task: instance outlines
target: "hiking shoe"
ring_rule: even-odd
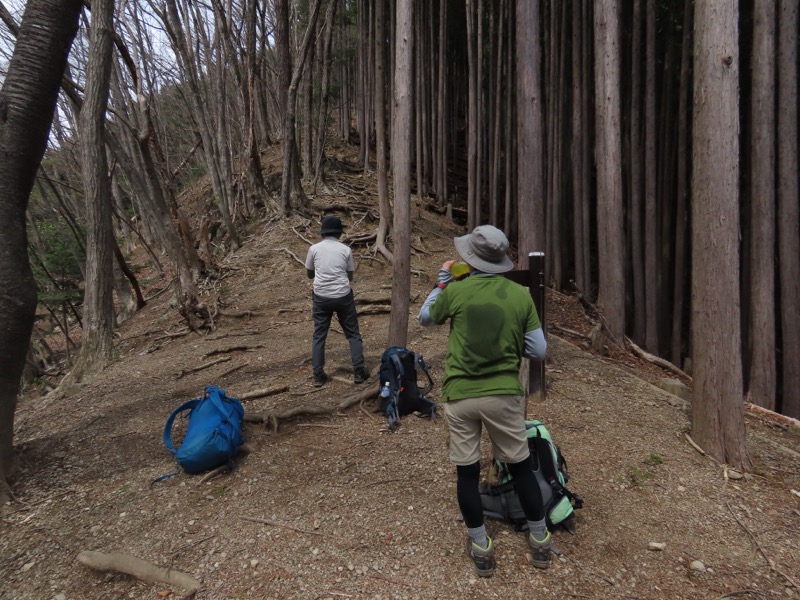
[[[547,569],[550,563],[551,541],[551,535],[549,531],[544,540],[540,541],[535,538],[532,533],[528,533],[528,542],[531,549],[532,559],[531,561],[534,567],[541,569]]]
[[[495,553],[492,539],[487,536],[488,544],[488,548],[481,548],[477,545],[468,536],[466,543],[466,554],[472,561],[476,574],[481,577],[490,577],[495,572],[496,566]]]
[[[354,370],[354,384],[361,384],[369,378],[370,373],[365,367],[361,367]]]
[[[329,379],[325,371],[320,373],[315,373],[313,377],[313,387],[320,387],[324,385]]]

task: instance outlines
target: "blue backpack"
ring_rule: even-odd
[[[205,397],[188,401],[174,410],[167,419],[163,434],[165,446],[176,458],[180,466],[188,473],[198,473],[215,468],[227,462],[230,466],[243,441],[242,432],[242,424],[244,410],[238,398],[228,397],[224,391],[213,385],[205,387]],[[189,422],[185,436],[178,450],[174,449],[171,439],[172,428],[176,415],[188,411]]]

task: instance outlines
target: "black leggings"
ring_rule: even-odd
[[[483,511],[479,488],[480,470],[480,461],[466,466],[457,466],[457,500],[467,528],[476,528],[484,524]],[[516,491],[520,498],[521,504],[528,521],[538,521],[544,518],[544,511],[540,489],[533,474],[533,463],[530,455],[519,463],[508,463],[508,467],[513,479]]]

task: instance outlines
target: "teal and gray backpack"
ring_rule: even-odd
[[[542,422],[535,420],[526,420],[528,443],[534,465],[534,474],[541,491],[548,528],[562,527],[574,533],[575,519],[574,509],[583,508],[583,499],[566,488],[569,478],[566,462],[558,447],[553,443],[551,435]],[[481,495],[485,516],[509,521],[515,524],[518,530],[524,530],[527,526],[527,520],[514,487],[514,483],[506,463],[495,460],[498,484],[484,486]]]

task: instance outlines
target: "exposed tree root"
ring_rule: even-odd
[[[259,348],[263,348],[265,346],[262,344],[258,344],[254,345],[248,345],[234,346],[227,348],[209,351],[203,356],[208,357],[215,355],[239,351],[251,351]]]
[[[106,553],[90,551],[81,551],[77,558],[79,562],[93,569],[103,571],[115,571],[127,574],[147,582],[156,583],[163,583],[173,586],[178,586],[190,592],[196,592],[200,587],[200,582],[188,574],[178,571],[161,567],[147,561],[121,553]]]
[[[335,413],[349,408],[371,398],[376,398],[378,393],[378,384],[376,383],[355,394],[350,396],[341,401],[339,404],[332,408],[310,405],[306,405],[294,406],[281,412],[261,413],[246,413],[244,417],[245,422],[258,424],[263,423],[267,425],[274,433],[278,432],[280,422],[289,419],[300,416],[317,416],[331,415]]]

